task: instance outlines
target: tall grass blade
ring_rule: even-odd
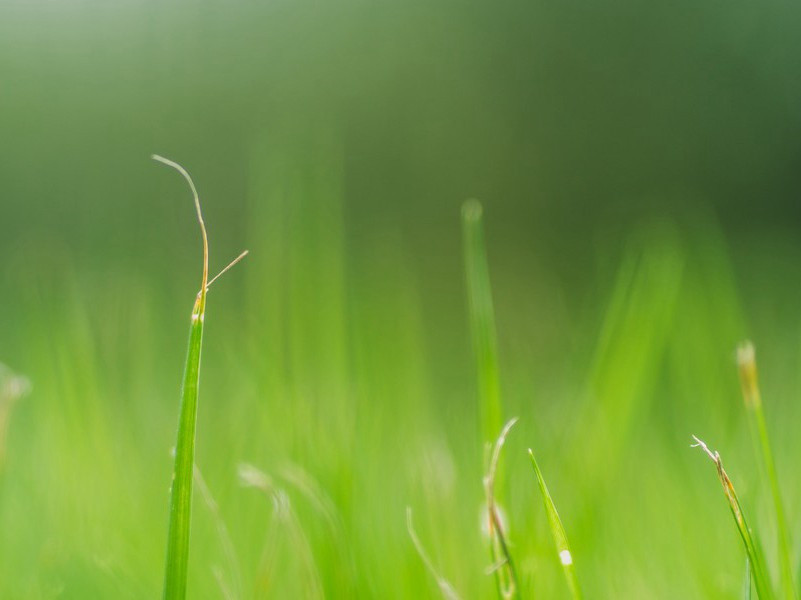
[[[153,154],[153,159],[177,170],[187,182],[192,192],[202,237],[203,253],[202,282],[191,314],[189,342],[183,385],[170,500],[168,540],[163,598],[167,600],[182,600],[186,597],[194,456],[196,420],[200,362],[208,278],[208,240],[196,188],[188,172],[178,164],[168,159]]]
[[[771,600],[774,596],[770,583],[761,550],[751,530],[747,524],[744,513],[732,483],[723,467],[721,457],[717,451],[712,452],[704,442],[695,436],[692,436],[696,443],[691,446],[700,447],[716,465],[717,472],[737,527],[744,544],[747,556],[751,566],[751,572],[759,600]]]
[[[776,516],[778,535],[778,553],[784,597],[789,600],[796,597],[793,581],[791,563],[789,531],[786,520],[774,461],[764,415],[758,381],[754,347],[751,342],[747,341],[738,347],[737,358],[743,397],[748,414],[752,433],[759,447],[759,451],[770,485]]]
[[[476,200],[469,200],[462,205],[463,244],[465,263],[470,325],[478,380],[482,442],[490,442],[501,428],[503,417],[499,382],[496,331],[491,290],[484,239],[481,204]]]
[[[573,600],[578,600],[582,597],[573,561],[573,557],[564,528],[532,450],[527,449],[537,478],[547,514],[550,527],[556,546],[560,562],[562,565]]]

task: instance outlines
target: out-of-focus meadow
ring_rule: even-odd
[[[407,536],[405,506],[412,506],[416,529],[437,568],[465,598],[491,597],[494,588],[479,520],[484,462],[460,238],[460,205],[470,196],[482,200],[497,322],[504,417],[521,417],[503,452],[502,501],[524,593],[544,598],[568,596],[525,448],[533,446],[572,543],[579,578],[588,598],[734,598],[743,584],[744,553],[711,464],[688,445],[694,432],[720,451],[777,575],[770,495],[755,461],[737,381],[734,348],[746,336],[756,343],[766,412],[793,537],[801,543],[801,375],[801,7],[793,3],[604,0],[590,5],[532,2],[333,2],[5,0],[0,8],[0,361],[29,378],[30,393],[0,414],[7,429],[0,466],[0,598],[153,598],[161,593],[166,537],[168,490],[189,315],[200,278],[200,242],[189,193],[180,178],[147,158],[154,151],[179,161],[192,172],[202,197],[215,271],[246,247],[251,255],[209,293],[195,458],[213,501],[196,488],[190,558],[190,598],[435,598],[439,592]]]

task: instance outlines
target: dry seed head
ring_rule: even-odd
[[[700,447],[710,458],[715,463],[718,476],[734,516],[738,524],[744,524],[744,520],[737,496],[732,483],[723,466],[720,454],[716,451],[711,451],[705,443],[694,435],[692,436],[696,443],[691,445],[691,447]]]
[[[757,408],[761,405],[761,400],[758,385],[757,371],[754,346],[750,341],[745,341],[738,346],[737,353],[737,360],[742,390],[744,400],[746,407],[750,410]]]

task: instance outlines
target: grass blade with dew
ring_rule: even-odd
[[[152,155],[153,159],[178,171],[187,182],[192,193],[202,239],[203,258],[201,286],[196,298],[191,315],[189,340],[182,392],[170,498],[168,538],[163,598],[167,600],[182,600],[186,597],[192,493],[193,486],[195,437],[201,352],[206,300],[209,285],[208,268],[209,256],[208,239],[196,188],[188,172],[178,163],[157,155]],[[224,269],[221,274],[245,256],[246,251]]]
[[[462,207],[463,242],[470,325],[478,379],[482,443],[491,442],[501,427],[503,417],[499,381],[496,333],[493,305],[484,239],[482,219],[482,205],[476,200],[467,200]]]
[[[717,472],[737,527],[744,544],[748,560],[751,566],[751,572],[759,600],[770,600],[774,597],[764,559],[760,548],[751,530],[748,526],[740,503],[733,485],[731,481],[723,467],[721,457],[717,451],[712,452],[704,442],[694,435],[695,444],[691,447],[700,447],[716,465]]]
[[[427,569],[435,579],[442,595],[445,600],[459,600],[460,597],[449,582],[437,572],[430,558],[425,550],[414,529],[413,524],[411,507],[407,507],[407,531],[418,554]]]
[[[492,562],[491,571],[495,575],[498,594],[500,598],[507,600],[520,597],[520,588],[514,563],[509,548],[506,532],[495,501],[494,490],[500,454],[509,432],[518,420],[516,416],[505,424],[493,447],[488,470],[484,478],[484,484],[485,488],[489,539]]]
[[[573,556],[570,549],[567,536],[557,511],[539,467],[532,449],[527,449],[538,481],[547,514],[550,527],[561,563],[571,592],[571,597],[576,600],[582,597],[573,561]]]
[[[762,405],[761,395],[759,390],[754,348],[750,341],[746,341],[737,348],[737,360],[744,402],[749,416],[749,422],[755,444],[759,446],[757,453],[761,455],[764,468],[769,481],[776,516],[778,535],[778,554],[783,592],[786,599],[796,598],[792,574],[789,532],[786,520],[774,461]]]

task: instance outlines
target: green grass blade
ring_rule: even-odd
[[[759,600],[770,600],[774,597],[764,559],[759,545],[746,521],[745,516],[735,490],[731,481],[723,467],[721,458],[718,452],[712,452],[703,441],[693,435],[695,442],[694,447],[700,447],[716,465],[717,472],[737,527],[746,550],[747,557],[751,566],[751,572]]]
[[[573,560],[573,555],[570,549],[567,536],[557,511],[539,467],[532,449],[527,449],[537,478],[545,507],[551,531],[570,591],[572,599],[577,600],[582,597]]]
[[[777,522],[778,538],[778,550],[782,587],[786,599],[796,598],[792,575],[789,532],[786,520],[774,461],[762,405],[761,395],[759,390],[754,348],[750,342],[745,342],[739,346],[737,354],[738,364],[744,401],[748,414],[752,433],[759,446],[759,451],[770,485]]]
[[[462,207],[463,240],[470,323],[478,379],[482,443],[492,442],[502,425],[502,412],[497,351],[496,331],[491,290],[484,240],[481,204],[475,200],[468,200]]]
[[[186,597],[193,471],[199,372],[203,327],[203,315],[196,306],[192,314],[192,323],[190,329],[189,346],[185,371],[171,492],[167,556],[164,592],[164,598],[168,600],[178,600]]]
[[[197,192],[192,179],[183,167],[165,158],[154,155],[154,159],[175,169],[186,179],[192,191],[203,242],[203,260],[202,283],[192,311],[188,350],[183,384],[170,499],[168,539],[163,598],[167,600],[183,600],[186,596],[194,461],[195,437],[201,351],[208,279],[208,241]]]

